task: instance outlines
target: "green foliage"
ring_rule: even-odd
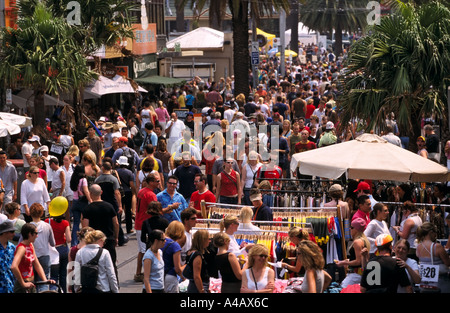
[[[348,71],[341,81],[344,91],[341,99],[342,125],[356,117],[368,121],[368,129],[372,129],[376,125],[383,125],[386,113],[395,112],[400,127],[411,132],[418,128],[421,116],[433,113],[439,118],[445,117],[447,96],[446,88],[449,82],[450,46],[450,8],[437,1],[433,1],[420,5],[405,4],[398,1],[397,10],[389,16],[382,17],[379,25],[375,25],[370,29],[371,35],[364,37],[353,44],[350,50],[346,64]]]

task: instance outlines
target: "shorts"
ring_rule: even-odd
[[[141,241],[141,230],[136,230],[136,235],[138,247],[138,252],[145,254],[146,250],[146,243]]]

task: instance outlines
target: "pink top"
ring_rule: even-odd
[[[88,186],[87,179],[85,178],[81,178],[83,179],[80,179],[77,190],[76,192],[73,192],[73,199],[75,200],[79,200],[79,197],[83,195],[83,186]]]
[[[168,113],[167,109],[158,107],[155,111],[157,115],[158,119],[158,121],[163,122],[169,121],[170,117]]]

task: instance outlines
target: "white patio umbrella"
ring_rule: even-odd
[[[117,74],[112,80],[104,76],[99,76],[98,80],[95,81],[91,84],[85,87],[85,89],[87,92],[95,94],[101,96],[108,94],[121,93],[134,93],[135,91],[128,80]],[[143,92],[148,92],[143,88],[138,86],[138,91]]]
[[[298,166],[301,174],[321,177],[331,179],[336,179],[346,174],[348,179],[357,179],[386,180],[404,182],[444,182],[450,180],[450,175],[447,168],[435,162],[422,157],[410,151],[397,146],[390,143],[378,136],[373,134],[363,134],[354,140],[324,147],[299,153],[293,155],[290,166],[292,171],[296,171]]]
[[[0,120],[7,122],[10,122],[14,124],[19,125],[20,128],[25,127],[32,126],[33,124],[33,119],[30,117],[17,114],[10,113],[4,112],[0,112]]]
[[[20,126],[9,121],[0,120],[0,137],[4,137],[8,135],[14,135],[19,134],[21,130]]]

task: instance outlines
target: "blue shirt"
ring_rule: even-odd
[[[157,194],[157,200],[161,203],[163,208],[165,208],[169,205],[176,203],[180,203],[179,207],[170,213],[163,214],[163,217],[167,219],[169,223],[175,220],[182,222],[181,221],[181,217],[180,215],[182,211],[188,207],[188,205],[185,199],[179,192],[175,191],[173,198],[167,193],[167,189],[165,189],[165,190]]]
[[[186,100],[185,105],[188,106],[193,106],[195,98],[193,95],[189,94],[186,96]]]
[[[15,280],[14,276],[10,268],[12,264],[14,257],[16,246],[10,242],[8,242],[6,248],[0,243],[0,293],[13,293],[13,291]]]
[[[164,261],[162,257],[162,252],[163,251],[159,250],[159,254],[161,255],[161,260],[158,259],[150,249],[147,249],[147,250],[144,255],[143,260],[143,264],[146,258],[151,260],[151,265],[150,276],[149,280],[151,288],[157,290],[163,290],[164,288]]]
[[[164,258],[165,269],[166,273],[175,276],[177,275],[174,268],[174,262],[173,255],[176,253],[181,251],[181,247],[178,242],[175,241],[170,238],[166,237],[166,241],[165,245],[162,250],[163,250],[163,260]],[[180,252],[180,256],[181,258],[181,254]]]

